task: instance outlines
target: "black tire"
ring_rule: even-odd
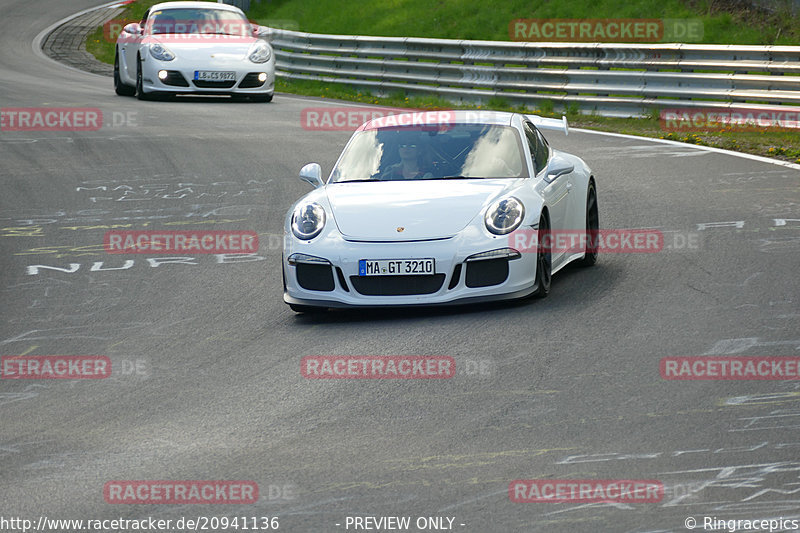
[[[289,304],[292,311],[299,313],[321,313],[327,311],[327,308],[311,306],[294,304]]]
[[[135,94],[136,88],[123,83],[121,80],[119,72],[119,58],[118,53],[115,54],[114,71],[113,77],[114,83],[114,88],[117,95],[124,96],[132,96]]]
[[[145,93],[143,89],[143,79],[142,74],[141,61],[137,55],[137,80],[135,90],[135,96],[140,100],[150,100],[151,96]]]
[[[271,102],[273,98],[273,94],[259,94],[257,95],[252,95],[249,97],[252,102],[256,102],[265,103]]]
[[[546,215],[542,214],[540,218],[538,230],[538,246],[536,260],[536,282],[537,288],[533,295],[534,298],[545,298],[549,294],[552,280],[552,259],[550,230],[549,221]]]
[[[578,266],[587,267],[596,264],[598,256],[597,244],[599,225],[599,216],[596,191],[594,183],[590,182],[587,194],[586,219],[587,244],[585,251],[585,257],[576,263]]]

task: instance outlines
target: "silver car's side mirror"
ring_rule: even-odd
[[[273,41],[274,35],[271,27],[265,26],[258,26],[258,30],[256,33],[256,37],[257,37],[271,43]]]
[[[555,154],[551,159],[548,166],[545,180],[547,183],[551,183],[560,176],[566,174],[573,172],[574,168],[573,164],[558,154]]]
[[[321,175],[321,166],[317,163],[307,163],[300,171],[300,179],[309,183],[315,188],[318,188],[323,186]]]
[[[124,26],[123,31],[124,32],[131,35],[142,35],[142,29],[140,24],[136,23],[131,23]]]

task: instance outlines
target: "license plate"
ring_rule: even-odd
[[[235,81],[236,77],[235,72],[209,71],[195,71],[194,76],[194,80],[199,81]]]
[[[359,260],[359,276],[381,276],[404,275],[431,275],[435,274],[435,263],[433,258],[427,258],[423,259],[403,259],[381,260]]]

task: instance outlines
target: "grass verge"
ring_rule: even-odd
[[[295,21],[301,31],[316,33],[481,40],[511,41],[509,24],[516,19],[646,19],[695,20],[702,23],[702,37],[693,42],[727,44],[777,44],[796,45],[800,40],[800,14],[791,0],[771,0],[767,2],[746,2],[738,0],[637,0],[633,2],[622,2],[618,0],[572,0],[565,2],[542,0],[505,0],[501,2],[488,2],[484,0],[456,0],[432,2],[428,0],[371,0],[355,2],[351,0],[251,0],[250,17],[262,23],[272,20]]]

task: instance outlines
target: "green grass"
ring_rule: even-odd
[[[95,56],[100,61],[106,63],[113,64],[115,55],[114,44],[107,41],[105,37],[103,27],[101,26],[87,36],[87,39],[85,45],[87,51]]]
[[[785,13],[775,16],[745,11],[720,12],[719,6],[727,0],[645,0],[639,3],[627,3],[622,0],[574,0],[567,4],[559,2],[510,0],[502,5],[488,4],[481,0],[388,0],[370,3],[335,0],[320,2],[312,0],[253,0],[249,18],[265,26],[273,21],[309,32],[392,36],[410,36],[467,39],[509,40],[508,22],[516,18],[700,18],[704,21],[704,42],[738,44],[797,44],[800,40],[800,17],[790,17]],[[800,163],[800,134],[770,131],[748,132],[733,131],[670,133],[662,130],[656,109],[645,119],[624,119],[579,114],[577,104],[571,104],[565,111],[572,126],[599,130],[668,139],[735,150]],[[414,96],[399,92],[380,97],[349,85],[277,78],[275,91],[396,107],[431,108],[474,108],[536,113],[545,116],[560,116],[551,100],[543,100],[533,109],[514,104],[501,97],[493,97],[483,106],[456,106],[436,96]],[[105,63],[113,63],[114,43],[107,40],[101,28],[87,37],[87,49]],[[161,0],[138,0],[126,8],[123,18],[132,21],[140,20],[145,10]]]
[[[689,19],[702,19],[703,25],[703,43],[736,44],[779,44],[796,45],[800,40],[800,16],[791,16],[790,0],[783,0],[786,7],[773,15],[744,8],[729,0],[641,0],[634,2],[622,0],[572,0],[565,2],[542,0],[508,0],[501,2],[488,2],[484,0],[383,0],[377,1],[327,0],[323,2],[316,0],[252,0],[249,17],[265,25],[270,20],[294,20],[301,31],[338,34],[485,40],[510,41],[509,24],[513,19],[532,18],[599,19],[604,18]]]
[[[615,18],[674,19],[700,19],[704,25],[702,43],[735,44],[775,44],[796,45],[800,40],[800,13],[791,14],[791,0],[776,0],[786,6],[773,13],[745,8],[731,0],[640,0],[632,3],[622,0],[571,0],[567,3],[547,0],[507,0],[503,2],[487,2],[483,0],[369,0],[356,2],[349,0],[251,0],[250,18],[266,26],[271,20],[279,27],[290,26],[301,31],[338,34],[509,41],[509,23],[514,19],[531,18],[592,19]],[[139,0],[126,7],[125,19],[139,21],[146,9],[162,0]],[[94,34],[95,40],[102,35]]]

